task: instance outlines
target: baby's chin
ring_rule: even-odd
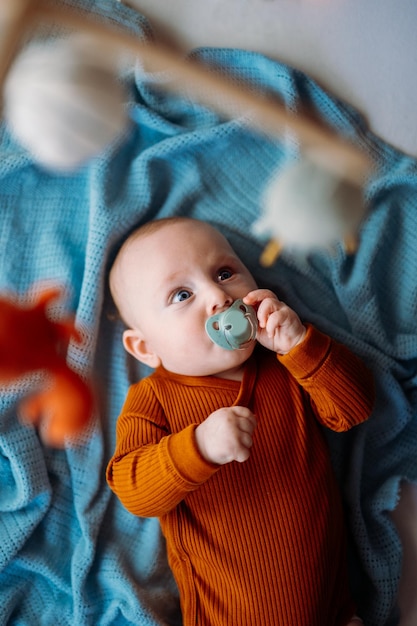
[[[217,353],[215,358],[208,359],[202,362],[202,365],[195,368],[190,368],[184,367],[183,372],[177,372],[190,376],[210,376],[234,380],[241,380],[245,364],[252,354],[256,345],[256,341],[252,341],[246,348],[234,350],[227,350],[218,346],[213,346],[213,350]]]

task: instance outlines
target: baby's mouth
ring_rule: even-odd
[[[205,326],[207,334],[214,343],[225,349],[229,350],[244,349],[256,338],[257,326],[257,317],[254,308],[246,304],[239,298],[229,307],[223,311],[212,316],[208,319]]]

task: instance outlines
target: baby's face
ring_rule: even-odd
[[[254,350],[254,344],[242,350],[232,351],[224,349],[213,343],[206,333],[205,324],[209,317],[226,309],[236,300],[256,288],[256,283],[248,270],[236,255],[225,238],[209,225],[199,222],[184,222],[167,225],[155,232],[132,242],[122,264],[124,292],[130,314],[129,321],[133,328],[143,340],[139,350],[139,343],[134,344],[135,334],[126,333],[125,346],[139,360],[146,362],[141,356],[145,345],[147,351],[157,358],[147,363],[153,367],[161,364],[169,371],[180,374],[194,376],[214,375],[230,378],[238,378],[243,364]]]

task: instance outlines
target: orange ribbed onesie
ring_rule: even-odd
[[[343,626],[355,611],[348,588],[345,535],[341,499],[332,470],[327,446],[319,422],[337,431],[344,431],[366,419],[372,410],[374,396],[372,376],[363,363],[345,348],[309,325],[305,340],[286,355],[277,357],[259,346],[247,363],[242,382],[212,377],[192,377],[169,373],[161,367],[150,376],[131,387],[117,425],[117,447],[107,469],[107,482],[129,511],[139,516],[158,516],[167,542],[168,558],[180,591],[184,626]],[[217,466],[206,461],[199,453],[194,436],[195,429],[213,410],[234,404],[246,405],[255,413],[257,422],[251,454],[246,462]]]

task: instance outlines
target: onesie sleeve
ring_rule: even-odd
[[[167,513],[181,502],[188,493],[196,489],[213,475],[219,467],[206,461],[199,452],[195,438],[195,425],[191,425],[177,433],[170,433],[161,408],[151,388],[142,382],[132,387],[117,423],[116,442],[116,449],[107,467],[106,478],[110,487],[127,509],[134,514],[143,517],[159,517]]]
[[[277,355],[278,359],[287,369],[309,395],[314,412],[321,423],[335,431],[340,432],[345,431],[366,420],[372,412],[375,399],[375,389],[373,376],[362,360],[345,346],[319,331],[313,325],[307,325],[307,332],[304,340],[285,355]]]

